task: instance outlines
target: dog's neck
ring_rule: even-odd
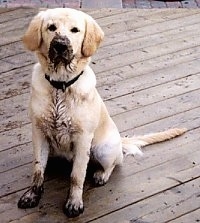
[[[51,85],[58,90],[61,89],[64,93],[66,89],[67,88],[76,82],[83,73],[84,71],[81,72],[81,73],[76,76],[72,79],[66,82],[67,81],[58,81],[52,80],[48,74],[45,74],[46,81],[47,79]]]

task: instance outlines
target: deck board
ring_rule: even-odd
[[[16,9],[6,9],[0,11],[0,93],[0,144],[0,216],[1,222],[25,223],[38,222],[105,222],[117,223],[138,222],[188,222],[188,218],[197,221],[199,213],[200,157],[199,149],[200,107],[199,95],[200,91],[200,69],[199,64],[200,56],[200,35],[198,27],[200,21],[199,10],[172,9],[150,10],[127,10],[117,9],[85,10],[97,20],[104,30],[106,35],[104,42],[93,59],[91,65],[97,75],[97,87],[122,135],[143,134],[162,130],[176,126],[187,127],[188,131],[185,135],[164,143],[150,146],[144,149],[145,157],[126,158],[124,166],[116,168],[108,184],[103,187],[94,188],[92,182],[90,173],[87,178],[84,191],[85,210],[84,214],[73,220],[67,220],[62,211],[62,206],[67,194],[69,183],[70,166],[64,163],[57,162],[58,170],[51,172],[51,161],[46,174],[45,187],[45,193],[38,208],[27,210],[19,210],[16,205],[18,198],[29,185],[31,180],[32,161],[31,126],[28,116],[28,106],[32,66],[36,60],[34,56],[25,50],[21,42],[21,38],[31,18],[39,9]],[[67,165],[67,170],[63,172],[63,165]]]

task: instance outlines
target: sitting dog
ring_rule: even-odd
[[[129,154],[141,154],[140,147],[169,139],[182,134],[187,130],[183,129],[171,129],[164,132],[137,137],[120,137],[118,129],[109,115],[104,103],[101,98],[96,89],[96,81],[95,74],[89,66],[90,58],[95,52],[103,39],[104,35],[103,31],[93,18],[83,12],[72,9],[62,8],[57,8],[39,12],[32,20],[23,38],[23,41],[27,49],[36,53],[39,62],[33,67],[30,109],[30,116],[32,123],[32,137],[34,152],[34,170],[32,184],[28,191],[23,194],[18,203],[18,208],[31,208],[37,206],[41,197],[43,190],[44,174],[49,154],[61,156],[73,162],[68,199],[64,207],[64,212],[70,217],[75,217],[82,213],[84,209],[82,197],[84,180],[85,180],[87,166],[90,158],[96,160],[103,168],[94,173],[94,180],[97,185],[104,185],[108,180],[115,166],[121,164],[123,160],[123,156]]]

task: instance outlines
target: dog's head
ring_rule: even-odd
[[[72,9],[60,8],[55,9],[48,9],[48,10],[39,12],[33,19],[30,24],[23,38],[23,42],[28,49],[32,51],[36,51],[42,54],[49,62],[53,64],[55,69],[60,65],[64,65],[65,67],[71,63],[74,58],[87,58],[93,55],[97,49],[104,36],[104,34],[102,30],[92,17],[80,11]]]

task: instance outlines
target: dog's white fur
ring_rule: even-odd
[[[50,153],[63,156],[73,161],[73,166],[71,176],[71,185],[68,200],[65,206],[65,210],[69,216],[78,216],[83,210],[82,194],[88,161],[91,157],[101,164],[102,170],[97,171],[94,175],[95,183],[102,185],[107,182],[115,166],[122,163],[124,155],[129,155],[142,154],[140,147],[170,139],[185,132],[185,129],[172,129],[161,133],[157,133],[144,136],[128,138],[121,138],[118,129],[109,115],[104,103],[103,102],[95,87],[96,83],[95,74],[89,66],[90,58],[97,49],[104,36],[103,32],[97,23],[88,15],[82,12],[71,9],[50,9],[41,12],[34,18],[30,24],[28,29],[23,38],[23,42],[28,49],[35,52],[38,58],[39,62],[34,66],[32,78],[32,88],[30,108],[30,115],[32,123],[32,134],[35,159],[35,164],[33,182],[33,186],[38,188],[43,185],[45,167]],[[69,66],[65,67],[60,63],[56,71],[50,62],[48,53],[51,42],[55,35],[66,36],[69,40],[75,57]],[[63,92],[52,87],[49,82],[45,79],[45,74],[48,74],[52,80],[61,81],[69,81],[79,74],[82,70],[84,72],[77,81]],[[29,192],[22,195],[21,202],[26,199],[33,200],[33,191]],[[56,31],[51,31],[47,28],[52,24],[56,25]],[[72,27],[77,27],[79,31],[76,33],[71,32]]]

